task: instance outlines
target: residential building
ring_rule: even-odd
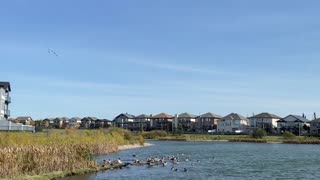
[[[150,130],[151,128],[151,119],[152,115],[141,114],[141,115],[135,117],[134,120],[133,127],[134,125],[134,130],[140,131],[141,130],[145,130],[143,131]]]
[[[302,131],[304,131],[304,126],[307,126],[309,121],[305,116],[293,115],[289,115],[277,121],[277,128],[279,133],[287,131],[291,132],[297,135],[301,135],[303,133],[307,133]]]
[[[178,124],[178,130],[182,130],[184,132],[195,132],[196,130],[196,120],[197,116],[186,112],[181,114],[177,116]]]
[[[0,82],[0,120],[8,120],[8,119],[10,116],[9,104],[11,103],[11,98],[9,94],[11,91],[11,87],[9,82]]]
[[[197,117],[196,120],[196,130],[197,132],[206,133],[209,131],[207,130],[217,130],[217,126],[218,122],[222,117],[222,116],[214,114],[210,112],[203,114]]]
[[[249,120],[250,128],[252,129],[257,128],[261,128],[265,130],[265,131],[270,133],[274,131],[277,127],[277,121],[281,119],[282,118],[276,115],[264,112],[265,113],[261,113],[248,118]]]
[[[69,124],[67,124],[71,127],[79,127],[81,123],[81,118],[77,117],[74,117],[69,119]]]
[[[32,119],[30,116],[19,116],[21,117],[17,117],[14,121],[17,123],[20,123],[24,125],[30,125],[33,120]]]
[[[234,133],[238,130],[242,131],[243,132],[245,131],[249,123],[249,120],[246,118],[236,113],[232,113],[224,117],[220,120],[218,122],[218,132],[225,132]]]
[[[80,128],[89,129],[91,129],[95,128],[95,121],[99,118],[93,117],[85,117],[81,119],[81,121]]]
[[[310,135],[314,135],[319,136],[320,134],[320,118],[307,122],[310,124]]]
[[[150,119],[151,129],[154,130],[159,130],[172,131],[172,128],[173,116],[165,113],[160,113],[160,114],[153,116]]]
[[[127,113],[123,113],[114,118],[113,122],[116,127],[118,127],[126,129],[130,129],[133,127],[131,127],[134,121],[135,117],[136,116]]]
[[[54,122],[54,118],[46,118],[42,120],[42,122],[41,126],[44,128],[54,128],[55,127]]]
[[[11,98],[9,94],[11,91],[11,87],[9,82],[0,82],[0,130],[13,131],[33,131],[34,133],[35,129],[34,126],[26,125],[24,125],[20,123],[16,123],[8,121],[8,120],[10,116],[9,104],[11,103]]]
[[[64,128],[68,125],[69,121],[69,118],[65,117],[61,117],[63,118],[57,118],[53,119],[54,127],[57,128]]]

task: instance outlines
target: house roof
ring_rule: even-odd
[[[236,113],[232,113],[222,118],[224,120],[246,120],[246,118]]]
[[[150,118],[151,118],[151,115],[141,114],[141,115],[134,117],[137,119]]]
[[[58,120],[63,121],[69,120],[69,118],[65,117],[56,117],[58,118],[54,118],[54,120]]]
[[[282,118],[276,115],[264,112],[265,113],[261,113],[251,117],[249,117],[249,119],[254,118],[269,118],[280,119]]]
[[[181,114],[177,117],[182,118],[195,118],[198,116],[191,114],[190,114],[186,112]]]
[[[294,120],[290,122],[308,122],[309,120],[301,116],[297,115],[288,115],[288,116],[277,121],[278,122],[286,122],[288,121],[284,119],[287,119],[289,117],[294,117]]]
[[[21,120],[28,120],[30,118],[31,121],[33,119],[29,116],[19,116],[21,117],[17,117],[16,120],[20,121]]]
[[[134,119],[135,117],[136,116],[126,113],[122,113],[116,117],[114,118],[116,119],[121,116],[124,116],[129,119]]]
[[[201,118],[218,118],[218,119],[222,118],[222,116],[214,114],[210,112],[204,114],[199,116]]]
[[[10,91],[11,91],[11,87],[9,82],[2,82],[1,80],[0,85],[0,87],[2,87],[9,90]]]
[[[156,115],[151,117],[151,118],[156,119],[172,119],[173,117],[174,116],[165,113],[161,113]]]

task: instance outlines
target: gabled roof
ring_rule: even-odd
[[[174,116],[164,113],[160,113],[160,114],[153,116],[150,118],[157,119],[172,119],[173,117]]]
[[[116,119],[121,116],[124,116],[129,119],[134,119],[135,117],[136,116],[126,113],[122,113],[116,117],[114,118]]]
[[[246,118],[236,113],[232,113],[222,118],[222,120],[248,120]]]
[[[202,115],[198,116],[201,118],[214,118],[221,119],[222,117],[222,116],[214,114],[210,112],[209,112],[207,113],[206,113]]]
[[[19,116],[21,117],[17,117],[16,120],[20,121],[21,120],[30,120],[28,119],[32,120],[33,119],[29,116]]]
[[[0,87],[2,87],[9,90],[10,92],[11,90],[10,83],[8,82],[0,82]]]
[[[140,115],[135,117],[135,119],[140,119],[151,118],[151,115],[142,114]]]
[[[293,119],[295,120],[290,122],[308,122],[309,120],[301,116],[297,115],[288,115],[288,116],[277,121],[278,122],[288,122],[284,119],[286,119],[291,116],[291,117],[295,118]]]
[[[190,114],[186,112],[181,114],[177,117],[180,118],[195,118],[198,116],[191,114]]]
[[[264,112],[265,113],[261,113],[251,117],[249,117],[249,119],[256,118],[271,118],[276,119],[280,119],[282,118],[276,115]]]

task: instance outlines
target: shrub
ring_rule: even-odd
[[[139,144],[143,146],[145,141],[144,142],[144,137],[141,135],[139,135]]]
[[[258,128],[260,129],[255,129],[251,135],[253,138],[260,139],[266,136],[267,134],[265,130]]]
[[[294,139],[295,137],[295,135],[293,133],[289,132],[284,132],[282,136],[284,137],[282,138],[289,139]]]
[[[141,135],[145,138],[148,139],[157,139],[161,137],[165,137],[169,134],[165,131],[158,130],[154,130],[149,132],[145,132]]]

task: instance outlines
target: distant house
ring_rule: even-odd
[[[320,118],[314,120],[310,121],[309,120],[310,128],[310,134],[313,135],[319,136],[320,134]]]
[[[224,117],[220,120],[218,122],[218,132],[226,132],[233,133],[237,131],[238,130],[245,131],[249,123],[248,121],[249,121],[248,119],[236,113],[232,113]]]
[[[81,118],[77,117],[72,117],[74,118],[70,118],[69,121],[68,125],[71,127],[79,127],[81,123]]]
[[[87,129],[91,129],[95,128],[95,121],[99,118],[93,117],[85,117],[81,119],[81,121],[80,128]]]
[[[196,128],[196,120],[197,116],[186,112],[181,114],[179,114],[177,120],[178,118],[178,129],[183,131],[184,132],[195,132]]]
[[[57,128],[63,128],[67,126],[69,122],[69,119],[66,117],[58,118],[60,117],[53,119],[54,127]]]
[[[288,131],[298,135],[299,134],[303,131],[303,128],[305,124],[306,126],[308,121],[309,123],[309,120],[302,116],[296,115],[288,115],[288,116],[277,121],[277,126],[278,132],[283,132]]]
[[[111,126],[112,125],[112,121],[107,119],[96,119],[94,122],[94,128],[98,129],[99,128],[107,128]]]
[[[118,127],[126,129],[130,129],[134,121],[135,117],[136,116],[127,113],[123,113],[114,118],[113,122],[116,127]]]
[[[44,128],[54,128],[55,127],[54,122],[54,118],[46,118],[42,120],[42,122],[41,126]],[[45,126],[49,125],[48,126],[48,127]]]
[[[273,129],[277,128],[277,121],[281,119],[282,118],[278,116],[273,114],[267,113],[262,113],[258,114],[248,118],[249,120],[250,128],[261,128],[265,130],[267,132],[272,132],[273,130]]]
[[[29,116],[20,116],[22,117],[18,117],[14,120],[18,123],[20,123],[24,125],[31,125],[29,124],[33,121],[31,117]]]
[[[218,122],[222,117],[222,116],[214,114],[210,112],[203,114],[197,117],[196,122],[196,131],[199,132],[208,132],[208,130],[217,130],[217,126]]]
[[[152,115],[141,114],[141,115],[135,117],[134,120],[133,127],[134,125],[134,130],[138,130],[138,131],[142,130],[147,131],[145,130],[150,130],[151,126],[151,119]]]
[[[155,130],[159,130],[172,131],[172,126],[173,116],[165,113],[160,113],[160,114],[153,116],[149,119],[151,119],[150,123],[151,125],[151,129]]]

